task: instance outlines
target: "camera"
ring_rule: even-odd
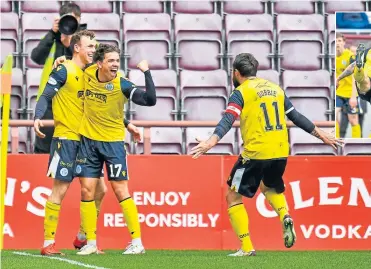
[[[63,34],[67,35],[71,35],[75,33],[80,28],[77,19],[73,16],[69,14],[66,14],[62,16],[59,21],[59,31]]]

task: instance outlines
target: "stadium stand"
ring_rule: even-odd
[[[184,154],[183,137],[183,132],[181,128],[177,127],[170,127],[158,128],[154,127],[150,129],[151,139],[151,154],[172,154],[179,155]],[[143,154],[144,150],[142,142],[137,145],[135,149],[135,154]],[[143,133],[143,128],[141,128],[141,129]]]
[[[17,14],[9,12],[10,13],[2,13],[1,16],[1,65],[2,65],[5,58],[5,57],[11,53],[15,53],[18,52],[18,46],[19,44],[18,39],[19,23]],[[12,66],[16,66],[16,61],[14,61]]]
[[[171,20],[168,14],[141,14],[135,13],[137,14],[123,14],[123,32],[125,59],[124,65],[125,69],[136,69],[136,65],[143,59],[147,59],[151,64],[151,69],[167,69],[171,68],[171,54],[172,50],[171,45]]]
[[[156,86],[157,100],[156,106],[151,107],[137,106],[131,102],[130,104],[131,112],[133,116],[132,119],[135,120],[168,120],[166,121],[176,120],[179,112],[178,98],[177,87],[177,76],[174,70],[166,69],[168,70],[152,70],[151,72],[153,80]],[[138,86],[141,87],[145,87],[144,77],[141,71],[137,70],[131,70],[129,74],[128,78]]]
[[[334,87],[331,78],[333,71],[335,18],[333,13],[338,10],[368,11],[370,3],[363,1],[272,1],[243,1],[220,0],[216,1],[88,1],[78,2],[82,10],[82,23],[87,22],[89,29],[96,31],[99,41],[115,42],[122,48],[123,58],[120,69],[139,86],[144,86],[143,78],[135,65],[143,58],[148,59],[157,88],[159,100],[155,108],[136,107],[131,103],[128,107],[128,117],[133,120],[218,120],[226,107],[226,101],[232,88],[230,73],[232,60],[235,55],[245,51],[254,53],[260,62],[259,76],[269,79],[279,84],[288,92],[297,108],[313,120],[333,120],[333,95],[330,90]],[[32,119],[32,113],[26,113],[34,108],[36,90],[38,86],[41,68],[30,60],[30,51],[50,28],[61,4],[68,1],[29,1],[1,1],[1,65],[6,55],[13,53],[25,57],[15,61],[13,79],[12,116],[16,119]],[[209,135],[211,128],[151,128],[152,153],[163,153],[186,154],[193,143],[196,130],[204,130],[204,137]],[[303,131],[291,128],[290,139],[294,154],[338,154],[310,139]],[[212,153],[235,154],[240,153],[240,135],[235,130],[230,132],[219,147]],[[143,153],[141,144],[135,147],[128,137],[127,142],[131,152]],[[21,131],[23,140],[33,143],[34,133]],[[304,141],[313,141],[309,146],[301,145]],[[26,145],[19,149],[26,152],[30,148]],[[358,152],[350,147],[348,152]]]

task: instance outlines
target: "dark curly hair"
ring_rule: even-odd
[[[119,54],[120,54],[120,50],[117,46],[108,44],[104,44],[100,43],[93,56],[93,61],[95,62],[100,61],[101,63],[104,59],[105,54],[108,53],[112,52],[116,52]]]

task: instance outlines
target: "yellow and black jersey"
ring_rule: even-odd
[[[344,70],[353,62],[354,62],[354,55],[349,49],[345,49],[341,55],[336,57],[336,77],[339,77]],[[336,90],[336,95],[342,97],[347,98],[351,98],[352,94],[352,76],[349,76],[345,78],[341,80],[340,80],[338,88]]]
[[[48,102],[52,101],[53,116],[55,127],[53,137],[63,138],[78,141],[80,138],[78,131],[83,114],[84,73],[82,69],[73,62],[73,60],[67,60],[66,62],[60,65],[52,71],[49,78],[43,93],[38,100],[35,111],[35,119],[41,119],[43,116],[47,108]]]

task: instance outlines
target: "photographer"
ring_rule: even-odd
[[[80,23],[81,15],[81,11],[79,6],[73,3],[68,3],[60,7],[59,13],[60,17],[55,18],[52,28],[32,51],[31,54],[31,59],[36,63],[40,65],[44,65],[39,87],[37,99],[38,100],[43,91],[53,68],[54,59],[64,55],[68,57],[66,58],[72,57],[72,52],[70,48],[70,42],[72,35],[68,35],[62,34],[59,30],[59,22],[61,17],[67,14],[74,16],[79,24]],[[50,151],[50,146],[54,130],[54,127],[42,127],[41,130],[46,136],[42,139],[36,136],[35,140],[34,153],[43,154],[48,154]],[[53,119],[51,104],[50,103],[43,119],[48,120]],[[86,25],[79,25],[78,30],[86,29]]]

